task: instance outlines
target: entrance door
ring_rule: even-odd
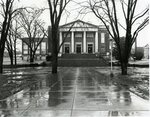
[[[93,53],[93,44],[88,44],[88,53]]]
[[[76,47],[76,53],[81,53],[81,44],[77,44]]]
[[[69,49],[69,44],[65,44],[65,53],[69,53],[70,47]]]

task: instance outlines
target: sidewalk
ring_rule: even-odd
[[[129,91],[127,87],[116,86],[112,84],[111,79],[105,76],[98,72],[93,68],[80,68],[76,67],[70,68],[65,67],[63,68],[59,68],[59,75],[52,75],[50,74],[46,76],[47,72],[43,68],[41,71],[37,69],[33,72],[32,76],[36,79],[34,83],[18,93],[0,101],[0,117],[6,117],[4,116],[11,117],[117,117],[126,117],[124,116],[133,117],[150,117],[149,106],[149,102],[137,96]],[[49,71],[48,67],[46,70]]]
[[[143,60],[138,60],[132,61],[134,60],[128,62],[131,64],[144,65],[149,65],[149,59],[141,59]]]

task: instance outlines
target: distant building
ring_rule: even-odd
[[[109,51],[109,35],[105,27],[104,26],[100,26],[94,25],[90,23],[85,22],[80,20],[76,20],[76,21],[60,26],[59,40],[59,44],[61,44],[63,40],[65,40],[61,48],[60,49],[60,55],[65,54],[94,54],[98,53],[103,54],[107,54]],[[49,41],[48,51],[51,52],[51,42]],[[49,39],[51,36],[49,32],[49,34]],[[50,28],[49,26],[49,30],[51,30]]]
[[[144,57],[145,59],[149,59],[149,44],[148,44],[144,46]]]
[[[48,51],[48,39],[46,38],[44,38],[38,47],[36,51],[36,55],[35,53],[36,57],[36,58],[40,58],[41,60],[41,58],[46,56],[48,53],[47,49]],[[30,49],[27,44],[29,43],[29,39],[27,38],[22,38],[23,42],[22,40],[22,53],[23,59],[27,60],[29,56],[30,50],[29,52]],[[39,40],[39,38],[36,38],[35,41],[35,45]]]

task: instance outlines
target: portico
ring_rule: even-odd
[[[86,27],[84,27],[80,25],[82,27],[77,27],[77,25],[79,25],[80,24],[75,24],[76,26],[73,26],[71,29],[71,31],[69,26],[62,26],[60,29],[60,45],[64,39],[64,45],[68,44],[70,46],[67,46],[68,48],[68,50],[64,49],[62,49],[67,47],[65,46],[61,46],[60,53],[64,54],[62,53],[68,53],[68,51],[69,49],[69,53],[97,53],[98,51],[98,27],[87,27],[87,24]],[[70,30],[69,32],[67,31]]]

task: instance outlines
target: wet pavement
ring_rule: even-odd
[[[19,92],[0,100],[0,117],[150,117],[149,106],[149,101],[143,99],[128,90],[129,87],[116,86],[111,82],[111,78],[105,76],[99,72],[94,68],[80,68],[76,67],[72,68],[63,68],[59,68],[59,73],[56,75],[47,74],[50,72],[50,68],[29,68],[25,70],[19,69],[17,71],[13,70],[10,71],[8,70],[5,71],[3,77],[7,77],[12,76],[8,80],[13,84],[15,81],[15,86],[17,86],[13,89]],[[23,87],[19,87],[23,85]]]

